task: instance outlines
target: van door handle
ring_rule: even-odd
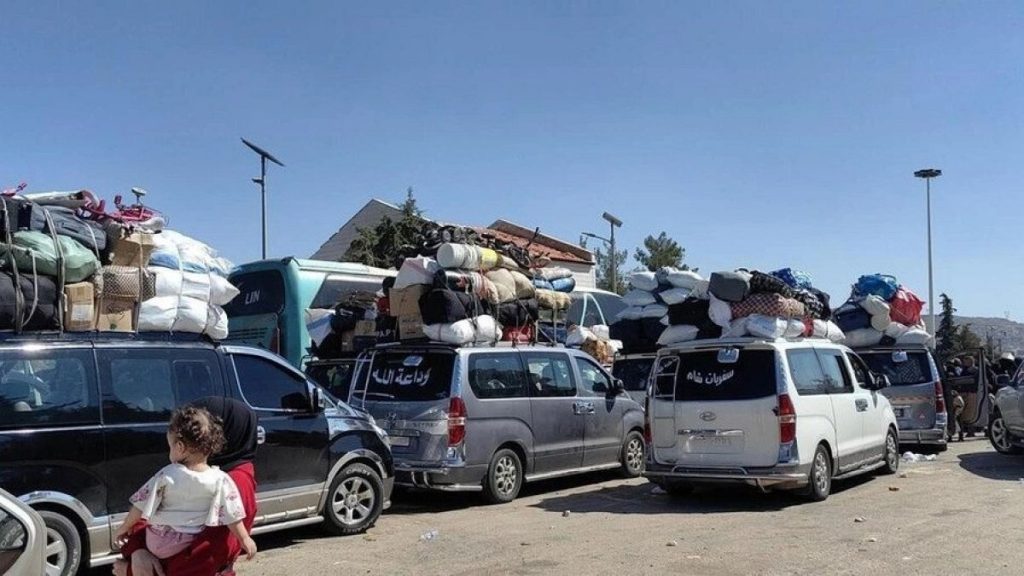
[[[591,415],[595,414],[595,406],[593,402],[585,402],[586,414]]]
[[[867,411],[869,404],[866,399],[856,399],[855,404],[858,412],[863,412]]]
[[[266,432],[263,426],[258,426],[256,431],[257,439],[257,444],[260,445],[264,444],[266,441]]]

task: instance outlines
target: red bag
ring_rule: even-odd
[[[527,325],[519,327],[503,327],[503,336],[502,340],[508,342],[513,342],[525,344],[533,342],[533,325]]]
[[[890,313],[892,321],[911,327],[919,324],[924,303],[921,299],[912,292],[901,285],[896,294],[890,303]]]

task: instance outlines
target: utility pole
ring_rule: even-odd
[[[610,239],[611,263],[611,281],[612,291],[617,292],[618,288],[617,279],[617,258],[615,236],[615,229],[622,226],[622,221],[608,212],[603,212],[602,218],[609,222],[611,230]]]
[[[267,151],[252,143],[243,138],[242,142],[260,156],[261,173],[260,177],[252,179],[252,182],[259,185],[261,192],[262,214],[262,259],[267,259],[268,239],[267,204],[266,187],[266,163],[268,159],[279,166],[284,167],[284,164],[278,160]]]
[[[930,168],[919,170],[914,172],[914,176],[925,179],[926,183],[927,219],[928,266],[929,298],[929,314],[933,337],[937,332],[937,326],[935,322],[935,307],[934,294],[933,271],[932,242],[932,226],[931,209],[930,180],[938,177],[942,175],[942,170]]]

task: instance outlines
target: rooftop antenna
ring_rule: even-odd
[[[279,166],[284,167],[284,164],[267,151],[243,138],[240,140],[248,147],[260,156],[261,174],[259,178],[252,178],[252,182],[260,186],[262,207],[262,259],[267,259],[267,238],[268,234],[267,215],[267,200],[265,183],[266,177],[266,163],[268,159]]]

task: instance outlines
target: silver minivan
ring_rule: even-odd
[[[945,450],[947,445],[947,425],[946,396],[937,366],[929,349],[924,346],[898,346],[888,347],[880,346],[875,348],[857,350],[858,354],[873,372],[887,376],[892,386],[881,391],[891,403],[898,422],[901,444],[934,446],[939,450]]]
[[[441,344],[381,345],[361,355],[350,397],[353,406],[370,413],[389,434],[398,485],[446,491],[480,491],[491,504],[513,501],[524,482],[619,467],[628,478],[641,475],[644,464],[643,409],[624,392],[623,386],[589,356],[577,350],[553,347],[457,347]]]

